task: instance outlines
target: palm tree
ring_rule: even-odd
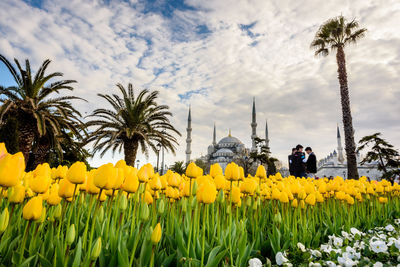
[[[0,88],[0,94],[2,97],[0,100],[3,104],[0,108],[0,123],[11,117],[18,119],[18,131],[19,149],[24,155],[26,163],[28,162],[29,153],[31,152],[35,137],[47,136],[48,131],[52,131],[56,134],[60,132],[58,116],[62,116],[66,121],[79,119],[80,113],[71,105],[70,100],[81,99],[73,96],[67,96],[51,97],[54,93],[58,93],[63,90],[73,90],[71,84],[77,82],[73,80],[62,80],[49,83],[53,78],[62,77],[63,73],[57,72],[45,75],[46,70],[51,61],[47,59],[44,61],[34,77],[30,67],[29,59],[25,61],[25,68],[23,69],[17,59],[14,59],[17,69],[1,54],[0,59],[6,66],[12,75],[17,85],[13,87],[4,88]]]
[[[340,16],[329,20],[322,24],[316,34],[314,39],[311,44],[311,48],[315,49],[315,55],[327,56],[331,52],[336,51],[336,59],[338,67],[338,76],[340,88],[343,121],[345,137],[345,147],[347,159],[348,175],[349,178],[357,179],[359,175],[358,175],[356,155],[356,147],[354,139],[354,132],[353,128],[347,77],[345,55],[344,50],[345,46],[352,43],[356,43],[359,39],[363,37],[366,31],[365,28],[359,28],[359,24],[356,20],[348,21],[342,16]]]
[[[90,142],[94,141],[94,152],[101,151],[101,157],[110,149],[114,152],[118,150],[121,152],[123,147],[125,156],[125,160],[128,165],[134,166],[136,155],[140,145],[141,151],[147,155],[150,147],[156,154],[158,144],[170,151],[175,152],[174,144],[177,144],[177,140],[172,134],[181,134],[171,125],[168,117],[173,115],[168,111],[169,107],[165,105],[158,105],[156,101],[159,93],[158,91],[151,92],[146,89],[141,91],[135,96],[132,84],[128,84],[128,91],[120,84],[116,85],[122,94],[122,98],[116,94],[110,95],[98,94],[112,106],[112,109],[96,109],[91,116],[97,118],[88,122],[86,126],[97,126],[97,129],[93,131],[87,141]]]

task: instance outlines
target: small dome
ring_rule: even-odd
[[[224,148],[222,148],[220,149],[215,152],[216,157],[217,156],[230,156],[234,154],[230,149]]]

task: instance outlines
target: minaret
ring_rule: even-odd
[[[190,162],[191,150],[191,140],[192,142],[191,135],[192,130],[191,125],[191,107],[189,107],[188,119],[187,130],[186,128],[187,132],[186,145],[187,143],[186,152],[186,163],[188,163]]]
[[[251,151],[255,151],[257,150],[256,145],[255,138],[257,137],[256,130],[257,125],[256,120],[256,113],[255,100],[255,96],[253,99],[252,117],[252,121],[251,125],[252,131],[251,140],[252,138],[252,144]]]
[[[268,148],[269,148],[269,139],[268,128],[268,124],[266,119],[266,124],[265,133],[266,137],[265,135],[265,143]]]
[[[339,126],[337,126],[337,137],[338,149],[337,147],[338,153],[338,160],[341,164],[342,163],[344,162],[343,151],[341,140],[340,132],[339,130]]]
[[[213,143],[212,141],[213,146],[216,146],[216,126],[214,122],[213,138]]]

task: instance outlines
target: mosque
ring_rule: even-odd
[[[212,164],[217,163],[224,169],[228,164],[236,159],[245,157],[249,155],[253,151],[257,151],[255,139],[257,138],[257,134],[256,130],[257,128],[255,99],[253,99],[252,116],[251,128],[252,130],[251,134],[252,146],[250,149],[245,147],[242,141],[235,137],[231,135],[230,130],[228,136],[224,137],[217,143],[216,131],[216,127],[214,123],[213,138],[212,143],[208,147],[206,155],[200,158],[208,164]],[[191,124],[191,110],[189,107],[188,122],[187,126],[186,153],[186,163],[190,162],[191,158],[191,141],[192,143],[191,134],[192,129]],[[268,130],[268,126],[266,122],[265,136],[266,144],[269,147]]]
[[[318,163],[316,177],[333,177],[340,176],[346,179],[347,175],[347,162],[345,161],[339,127],[337,127],[337,151],[335,150],[326,157],[320,160]],[[364,176],[368,177],[372,180],[376,180],[383,175],[377,168],[379,162],[373,162],[362,165],[360,163],[362,159],[359,153],[357,155],[357,168],[360,176]]]

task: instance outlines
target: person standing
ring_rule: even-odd
[[[296,177],[306,177],[306,169],[305,165],[306,161],[305,154],[303,151],[303,146],[299,144],[299,145],[296,146],[296,152],[293,154],[292,159],[293,169],[295,178]]]
[[[305,150],[308,155],[308,158],[306,162],[306,167],[307,177],[315,178],[315,175],[317,171],[317,163],[316,156],[312,150],[312,148],[311,147],[307,147]]]
[[[296,148],[292,148],[292,153],[288,156],[289,168],[289,172],[292,177],[294,175],[293,160],[293,155],[295,154],[296,150]]]

